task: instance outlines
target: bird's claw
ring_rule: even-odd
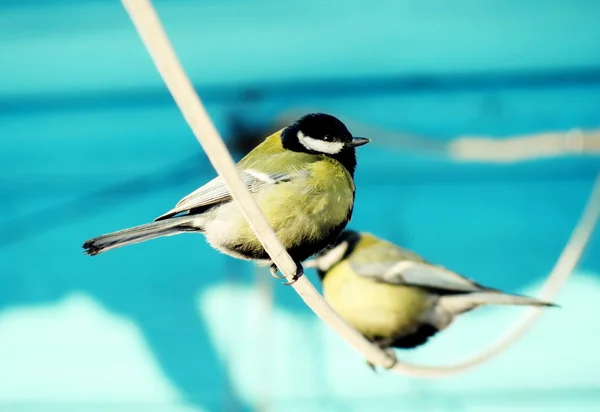
[[[283,279],[286,277],[278,274],[278,269],[276,265],[272,264],[269,269],[272,276],[278,279]]]
[[[296,272],[292,278],[293,279],[289,282],[284,282],[283,285],[290,286],[288,285],[293,285],[299,278],[303,276],[304,272],[302,265],[300,263],[296,262]],[[286,277],[278,274],[278,269],[276,265],[272,264],[269,269],[273,277],[277,278],[278,279],[283,279]]]
[[[381,348],[389,357],[391,361],[392,361],[390,365],[386,366],[381,367],[387,370],[391,370],[398,364],[398,360],[396,355],[393,349],[391,348]],[[376,374],[377,372],[376,365],[368,361],[366,361],[368,367],[374,371]],[[380,345],[375,345],[378,346]]]
[[[392,370],[398,363],[398,359],[396,355],[393,350],[393,349],[389,348],[391,349],[385,351],[389,356],[391,360],[392,361],[390,365],[383,367],[387,370]]]
[[[288,286],[292,285],[300,278],[304,275],[304,271],[302,266],[300,263],[296,262],[296,272],[292,278],[291,282],[285,282],[282,284]]]

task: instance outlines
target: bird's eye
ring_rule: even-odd
[[[324,136],[324,141],[331,141],[331,137],[329,136]]]

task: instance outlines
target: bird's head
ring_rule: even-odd
[[[355,154],[354,148],[370,143],[370,139],[359,137],[354,137],[343,123],[335,117],[324,113],[311,113],[302,117],[287,127],[282,130],[282,141],[283,147],[289,150],[314,154],[324,154],[340,160],[348,169],[352,174],[356,165]]]
[[[338,237],[335,242],[326,249],[319,253],[315,258],[315,264],[319,277],[322,279],[326,273],[330,269],[341,261],[347,258],[354,250],[361,238],[361,233],[346,228]]]

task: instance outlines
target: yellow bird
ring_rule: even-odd
[[[287,251],[295,261],[298,269],[293,279],[297,280],[303,273],[301,262],[330,245],[345,228],[352,215],[355,196],[354,174],[357,162],[354,148],[369,143],[369,139],[353,136],[340,120],[328,114],[311,113],[272,135],[250,152],[236,165],[240,176]],[[185,197],[172,209],[149,223],[100,236],[87,241],[82,245],[86,253],[93,256],[112,249],[160,237],[186,233],[202,233],[210,245],[221,252],[237,258],[253,260],[263,264],[270,264],[272,274],[278,277],[276,268],[232,198],[223,179],[217,177]]]
[[[369,340],[388,352],[390,348],[410,349],[422,345],[432,336],[448,327],[457,316],[484,305],[506,305],[557,306],[551,303],[524,296],[509,294],[479,284],[445,268],[428,262],[417,254],[368,233],[345,230],[333,246],[317,256],[313,263],[322,282],[324,297],[342,318]]]

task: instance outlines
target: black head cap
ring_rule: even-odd
[[[339,160],[353,175],[356,165],[355,148],[371,141],[365,138],[354,137],[343,123],[335,117],[324,113],[311,113],[300,118],[282,131],[282,143],[284,147],[289,150],[314,154],[324,154]]]

